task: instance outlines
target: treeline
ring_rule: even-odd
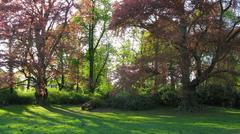
[[[1,52],[1,64],[2,68],[1,75],[1,87],[9,89],[11,94],[24,90],[13,90],[23,85],[30,91],[34,87],[37,104],[45,104],[49,95],[48,90],[49,86],[57,85],[56,89],[67,91],[80,95],[88,95],[89,99],[85,105],[91,107],[98,104],[104,106],[129,109],[144,109],[160,105],[178,106],[184,110],[192,111],[201,108],[201,104],[239,107],[239,52],[240,26],[238,1],[234,0],[224,1],[187,1],[143,0],[119,1],[112,4],[107,0],[83,0],[78,2],[71,0],[37,1],[31,0],[13,1],[3,1],[0,6],[0,39],[3,50]],[[50,102],[58,104],[59,100]]]

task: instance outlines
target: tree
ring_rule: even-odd
[[[97,51],[97,49],[100,45],[102,42],[103,37],[106,35],[107,31],[107,27],[110,17],[110,10],[111,8],[109,0],[82,0],[79,5],[79,14],[76,18],[76,22],[79,23],[86,34],[88,39],[88,51],[89,71],[89,89],[91,93],[94,93],[98,79],[102,73],[102,69],[97,74],[95,71],[95,55]],[[107,64],[103,64],[101,68],[105,68],[103,67]],[[106,62],[107,60],[109,58],[106,58]],[[98,75],[96,77],[95,73],[96,74]],[[99,35],[96,33],[100,33]],[[96,31],[101,31],[99,32]]]
[[[8,23],[10,18],[11,13],[16,12],[20,7],[16,5],[14,6],[10,6],[6,3],[8,2],[3,1],[0,6],[0,28],[0,44],[3,46],[1,52],[1,67],[5,67],[5,68],[7,71],[7,75],[5,81],[7,83],[8,87],[5,86],[5,88],[10,88],[10,92],[13,93],[14,87],[16,83],[14,75],[14,68],[16,68],[16,64],[17,50],[18,50],[14,44],[16,40],[18,34],[17,33],[17,28],[20,28],[20,26],[15,25],[11,23]]]
[[[166,86],[169,75],[171,78],[171,82],[173,89],[175,86],[175,78],[172,74],[171,66],[175,64],[172,59],[176,57],[174,49],[170,44],[167,48],[167,43],[160,40],[152,37],[150,33],[145,31],[142,31],[138,40],[138,43],[140,43],[140,50],[134,51],[131,45],[132,45],[130,41],[127,41],[122,47],[118,49],[117,56],[117,61],[121,63],[117,67],[117,71],[115,75],[117,80],[118,80],[116,84],[118,88],[127,90],[132,89],[137,90],[141,92],[140,88],[149,93],[153,96],[157,94],[160,86]],[[135,37],[130,38],[136,38],[136,33],[134,35]],[[149,88],[151,90],[145,90]],[[135,48],[136,50],[136,45]]]
[[[62,37],[70,15],[73,4],[73,0],[48,0],[50,1],[42,0],[12,0],[6,4],[9,10],[4,13],[9,12],[9,16],[5,17],[4,20],[0,20],[3,22],[6,22],[5,29],[15,30],[17,37],[14,43],[19,49],[20,54],[17,62],[20,67],[21,72],[28,78],[31,78],[35,84],[36,94],[35,93],[37,103],[41,104],[45,103],[48,95],[47,87],[47,82],[50,77],[52,73],[49,67],[52,61],[53,55],[55,54],[57,45],[58,45]],[[61,25],[61,29],[57,32],[60,34],[54,34],[56,26]],[[27,75],[27,72],[31,73],[31,76]],[[14,12],[10,11],[14,9]]]
[[[130,27],[130,26],[144,28],[154,35],[154,37],[172,43],[177,51],[179,56],[179,61],[181,77],[182,90],[181,94],[182,102],[181,107],[187,110],[193,110],[196,108],[197,104],[195,92],[198,85],[217,74],[225,72],[231,73],[236,71],[224,69],[219,70],[216,66],[221,61],[228,55],[238,47],[240,29],[239,25],[240,21],[235,9],[238,1],[231,0],[227,1],[218,0],[216,1],[200,1],[190,0],[186,1],[180,0],[123,0],[114,4],[114,11],[111,23],[111,28],[116,29]]]
[[[75,79],[71,79],[70,82],[73,81],[79,81],[80,74],[78,73],[80,70],[80,63],[83,64],[84,54],[85,40],[84,34],[79,34],[81,33],[81,29],[79,25],[71,21],[66,28],[65,32],[57,48],[57,50],[54,60],[55,58],[57,66],[53,67],[56,71],[55,77],[55,81],[57,82],[60,92],[67,85],[66,76],[69,75]],[[79,83],[79,82],[75,82],[78,88]]]

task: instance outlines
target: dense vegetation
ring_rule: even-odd
[[[108,133],[195,133],[240,133],[240,124],[240,94],[240,57],[239,53],[240,33],[240,0],[0,0],[0,133]]]
[[[7,127],[19,133],[31,133],[31,129],[35,129],[37,134],[45,125],[49,126],[40,131],[45,133],[49,131],[64,132],[100,133],[108,130],[113,133],[124,133],[126,129],[132,133],[235,133],[240,131],[239,127],[240,123],[238,117],[240,112],[231,108],[240,109],[240,57],[239,53],[240,33],[240,0],[118,0],[114,1],[108,0],[0,0],[0,128],[0,132],[9,133]],[[78,105],[84,110],[107,109],[136,110],[131,112],[127,111],[122,112],[113,110],[108,111],[104,114],[99,111],[91,113],[78,110]],[[14,124],[15,120],[19,120],[22,124]],[[111,123],[119,125],[117,130]],[[162,111],[152,109],[161,107]],[[223,108],[217,108],[208,106],[217,106]],[[30,116],[33,119],[27,120]],[[48,124],[43,124],[48,120]],[[63,117],[66,123],[62,121]]]

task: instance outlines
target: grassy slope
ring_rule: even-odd
[[[3,108],[0,108],[0,133],[3,134],[39,134],[49,134],[53,133],[60,134],[84,133],[89,134],[161,134],[214,134],[236,134],[240,133],[240,110],[217,108],[210,108],[207,112],[191,114],[177,111],[176,109],[170,108],[161,108],[157,110],[143,111],[132,111],[104,110],[100,110],[92,112],[81,111],[79,107],[75,106],[53,106],[43,107],[31,105],[29,106],[11,106]]]

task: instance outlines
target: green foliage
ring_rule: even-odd
[[[111,5],[109,1],[110,0],[99,0],[95,2],[95,7],[98,7],[94,9],[95,17],[96,21],[102,21],[100,20],[106,21],[110,20],[111,16],[110,17]]]
[[[16,90],[12,93],[11,94],[9,90],[3,90],[1,91],[0,92],[0,105],[4,105],[17,104],[33,104],[34,100],[35,102],[34,93],[32,92],[23,92],[19,90]]]
[[[50,90],[48,98],[48,100],[47,100],[49,104],[82,104],[88,101],[89,100],[91,99],[86,95],[73,91],[66,91]]]
[[[214,85],[208,85],[204,87],[204,86],[198,88],[197,92],[199,101],[203,104],[218,106],[231,107],[237,106],[238,96],[240,96],[239,92],[236,91],[233,87],[229,87],[221,85],[216,85],[216,84]]]
[[[56,89],[51,89],[50,88],[47,102],[50,104],[81,104],[86,102],[90,100],[90,97],[81,93],[72,91],[59,91]],[[0,105],[19,104],[35,104],[35,90],[33,90],[25,91],[20,89],[16,89],[12,94],[8,91],[10,90],[4,90],[0,92],[0,97],[1,95],[0,101]]]
[[[140,95],[136,94],[122,91],[120,91],[113,95],[109,95],[107,99],[106,100],[106,106],[109,107],[121,109],[136,110],[140,110],[154,108],[152,107],[156,106],[155,101],[150,97],[152,96],[148,96]]]
[[[122,44],[121,48],[118,50],[117,55],[117,61],[120,65],[125,64],[131,64],[135,62],[136,58],[136,53],[133,51],[131,50],[135,50],[134,49],[130,41],[131,40],[127,40],[127,41],[123,43],[125,44]]]
[[[177,106],[179,104],[180,100],[179,95],[178,97],[178,92],[176,90],[169,87],[163,87],[165,88],[161,88],[158,92],[158,96],[160,100],[159,99],[159,103],[164,105],[171,106]]]
[[[225,12],[224,15],[225,18],[233,22],[236,22],[238,19],[235,13],[233,12],[235,11],[229,10]]]

